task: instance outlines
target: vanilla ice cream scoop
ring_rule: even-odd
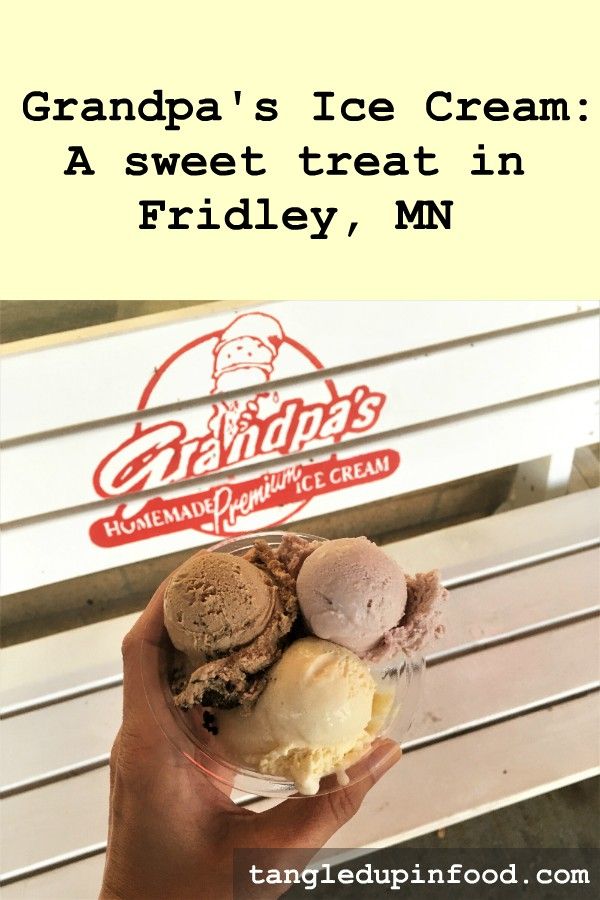
[[[403,571],[388,555],[365,537],[329,540],[318,546],[303,563],[297,578],[297,591],[300,608],[310,630],[318,637],[335,642],[362,656],[378,643],[386,632],[398,625],[403,615],[407,599],[407,585]]]
[[[298,640],[288,647],[270,672],[266,687],[249,714],[236,710],[218,712],[219,740],[230,759],[262,773],[294,780],[299,793],[313,794],[318,791],[321,776],[337,773],[343,783],[345,770],[362,756],[382,727],[393,704],[393,693],[381,689],[365,663],[345,648],[310,636]]]
[[[167,584],[164,596],[164,608],[165,624],[173,645],[191,658],[210,658],[249,643],[263,631],[272,612],[274,600],[274,586],[266,574],[243,558],[224,553],[201,551],[179,568]]]

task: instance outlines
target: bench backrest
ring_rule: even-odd
[[[527,460],[598,440],[598,304],[594,302],[301,302],[285,301],[258,306],[213,304],[7,345],[2,358],[2,503],[3,545],[2,594],[9,594],[197,546],[249,531],[267,530],[305,519]]]

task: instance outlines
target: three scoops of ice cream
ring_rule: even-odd
[[[436,571],[409,577],[393,559],[365,537],[318,542],[289,533],[276,548],[259,539],[243,557],[221,552],[200,551],[174,572],[164,592],[164,622],[175,650],[171,675],[171,688],[178,708],[203,707],[205,727],[218,738],[221,752],[229,761],[266,775],[292,780],[300,793],[317,793],[321,777],[335,773],[343,784],[346,769],[361,757],[388,722],[394,702],[394,689],[378,676],[376,663],[418,650],[441,632],[440,605],[446,594]]]

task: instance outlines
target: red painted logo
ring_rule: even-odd
[[[399,455],[393,450],[376,451],[339,459],[335,453],[322,462],[300,460],[243,478],[244,469],[270,459],[318,449],[373,429],[387,398],[362,384],[340,393],[331,379],[311,377],[303,381],[301,397],[294,377],[324,366],[307,348],[287,335],[277,318],[263,313],[246,313],[235,318],[224,330],[203,335],[175,351],[152,375],[140,398],[138,410],[171,407],[164,417],[159,412],[135,425],[132,435],[101,461],[93,476],[95,491],[104,498],[129,496],[141,492],[170,487],[186,480],[202,478],[208,484],[183,495],[136,499],[137,511],[121,503],[114,514],[93,523],[89,534],[96,545],[108,547],[191,528],[218,538],[271,528],[293,518],[313,497],[390,476],[399,466]],[[216,482],[215,475],[233,467],[228,482]],[[267,387],[271,380],[278,382],[274,390]]]

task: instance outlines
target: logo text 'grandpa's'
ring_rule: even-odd
[[[343,439],[371,431],[378,419],[387,397],[361,384],[340,393],[331,378],[294,380],[324,368],[321,362],[306,346],[287,335],[278,319],[261,311],[238,315],[224,329],[199,336],[174,352],[155,372],[143,391],[138,410],[170,406],[182,399],[188,401],[166,420],[149,423],[138,421],[131,434],[101,460],[93,476],[94,489],[101,498],[121,497],[116,513],[95,521],[89,535],[95,544],[106,548],[188,529],[223,537],[267,529],[293,519],[313,497],[388,477],[398,468],[399,456],[394,450],[377,450],[342,459],[333,453],[327,460],[294,461],[292,457],[304,450],[338,445]],[[228,482],[201,484],[192,492],[181,495],[174,486],[191,479],[199,479],[232,469]],[[240,466],[275,459],[275,466],[241,480],[236,470]],[[194,397],[211,396],[211,402],[190,403]],[[168,488],[168,497],[155,496],[157,490]],[[151,498],[139,497],[140,491],[153,491]]]
[[[95,488],[102,497],[116,496],[201,476],[258,457],[275,453],[285,455],[298,452],[312,442],[328,440],[339,441],[342,437],[367,431],[375,424],[385,401],[384,394],[370,392],[365,386],[358,386],[347,396],[339,397],[331,402],[305,405],[300,398],[284,402],[278,412],[263,420],[248,421],[228,443],[225,432],[228,420],[220,418],[217,431],[199,437],[190,436],[181,422],[170,421],[139,430],[102,461],[95,474]]]

